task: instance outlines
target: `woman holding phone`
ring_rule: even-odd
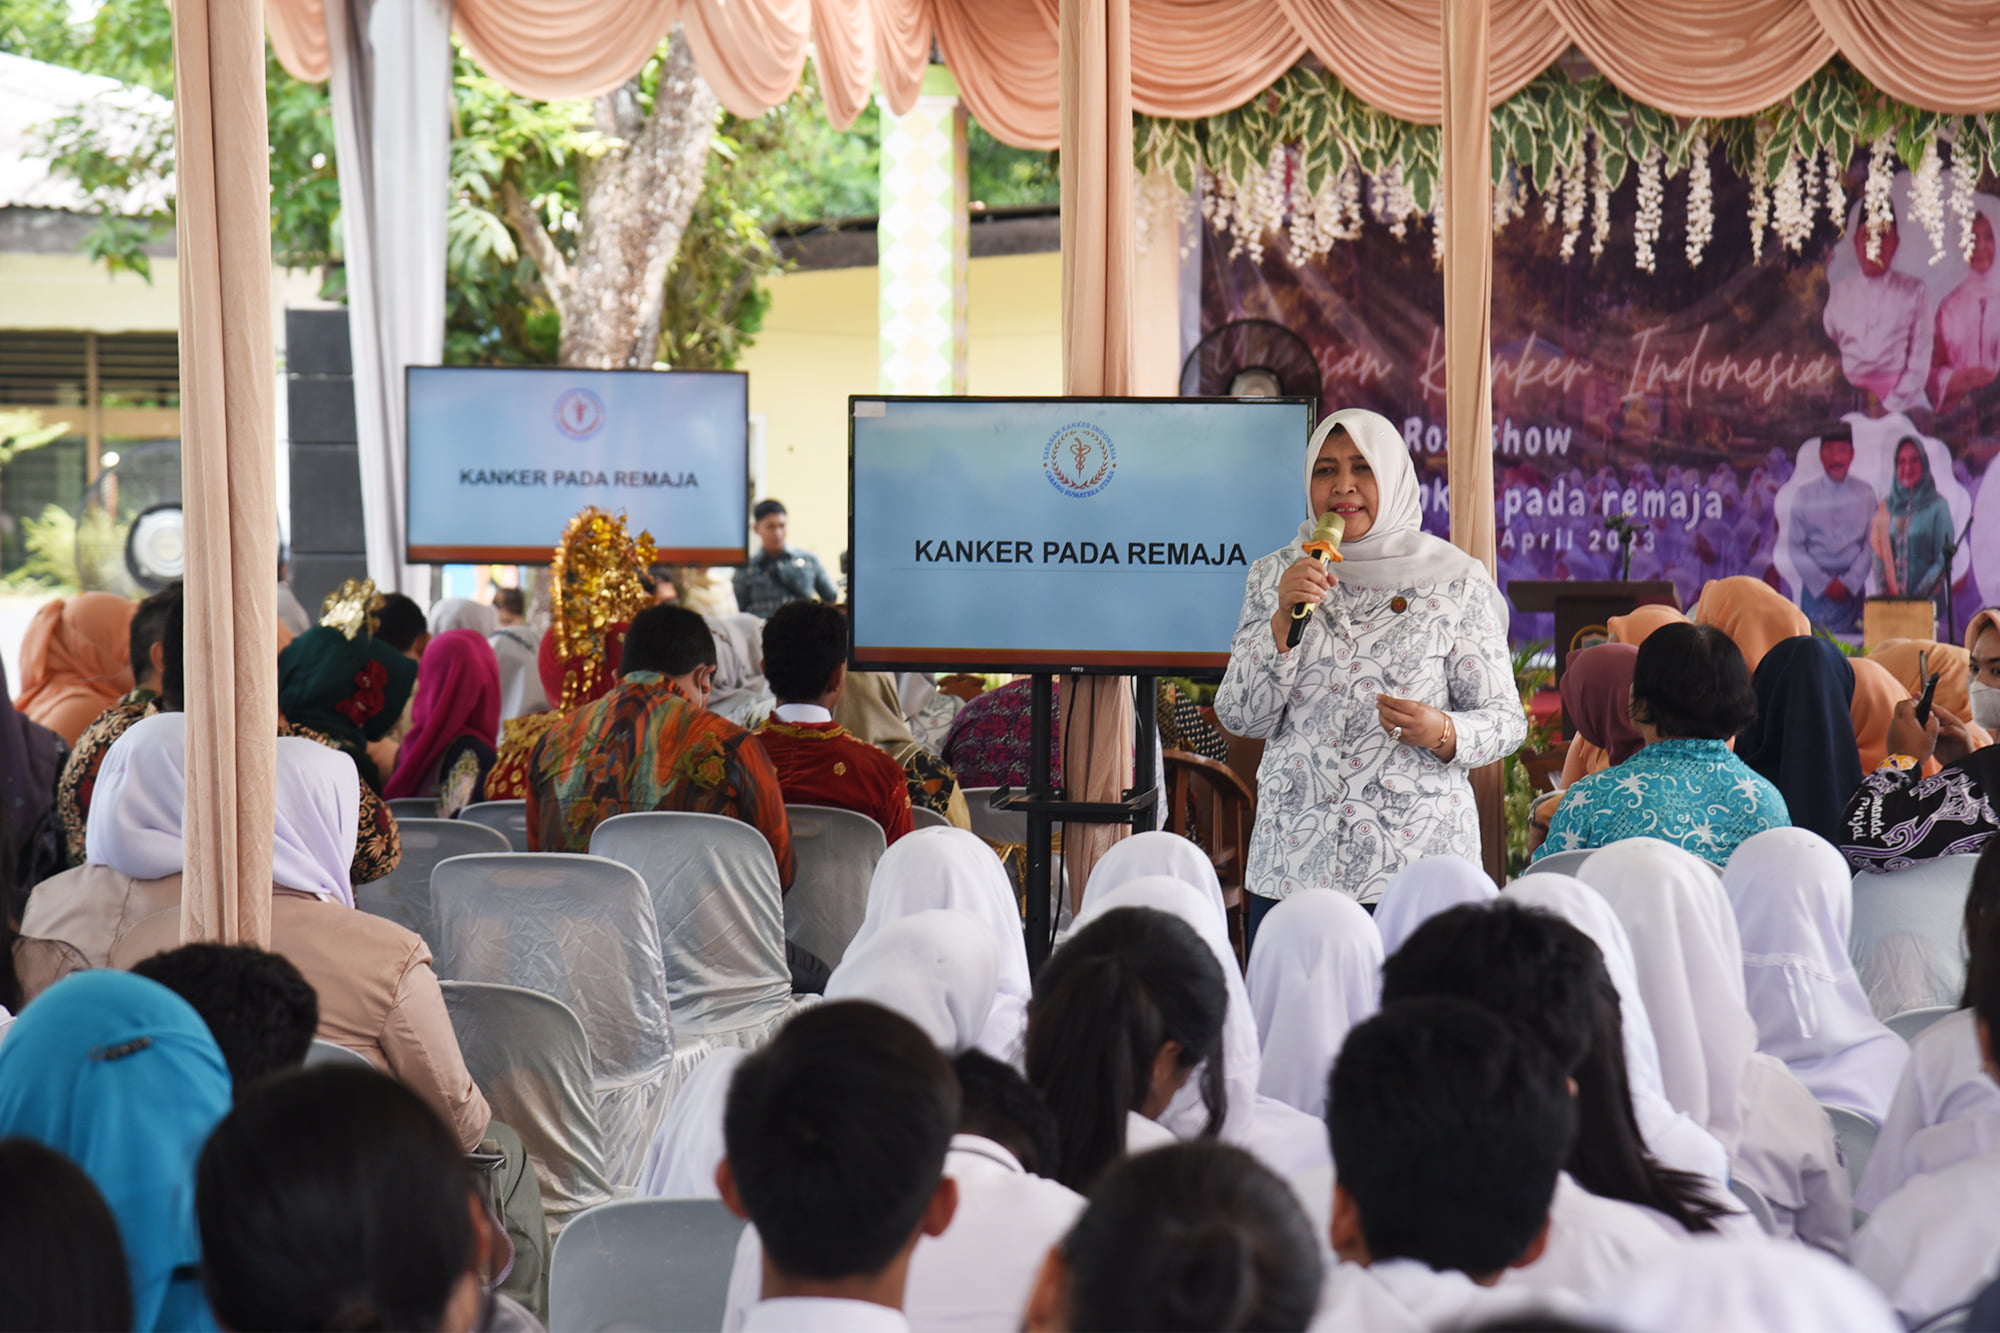
[[[1511,754],[1525,737],[1526,719],[1513,678],[1507,643],[1508,606],[1482,564],[1448,543],[1422,532],[1418,481],[1404,442],[1391,423],[1375,412],[1347,408],[1328,415],[1309,440],[1303,470],[1307,515],[1294,542],[1252,564],[1226,675],[1215,701],[1219,720],[1235,734],[1266,739],[1246,881],[1251,933],[1272,905],[1298,891],[1329,888],[1372,907],[1390,877],[1410,862],[1444,853],[1479,860],[1479,826],[1469,772]],[[1303,549],[1325,513],[1345,520],[1337,564],[1323,565]],[[1312,608],[1296,646],[1287,646],[1295,606]]]

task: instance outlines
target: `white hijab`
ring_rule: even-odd
[[[984,1030],[993,1004],[997,973],[991,935],[972,912],[939,909],[916,912],[887,924],[863,942],[852,943],[826,984],[825,1000],[868,1000],[910,1019],[947,1055],[957,1055],[976,1046]]]
[[[1649,1152],[1665,1166],[1703,1176],[1725,1189],[1729,1179],[1728,1155],[1713,1136],[1669,1101],[1664,1090],[1659,1053],[1637,975],[1631,940],[1604,897],[1578,879],[1553,873],[1535,871],[1507,886],[1506,897],[1560,916],[1596,942],[1620,999],[1627,1080],[1635,1117]]]
[[[1880,1125],[1910,1053],[1908,1045],[1876,1019],[1848,955],[1848,940],[1852,916],[1851,878],[1845,861],[1829,842],[1809,830],[1788,827],[1768,829],[1739,844],[1722,877],[1741,935],[1748,1006],[1757,1025],[1759,1050],[1784,1062],[1820,1103],[1850,1110]]]
[[[464,598],[446,598],[438,602],[431,610],[428,623],[429,632],[435,635],[458,629],[472,629],[484,636],[490,636],[500,628],[497,612],[492,606]]]
[[[277,740],[274,797],[275,808],[273,883],[351,908],[355,905],[350,873],[358,836],[360,778],[353,762],[346,754],[303,737],[282,737]]]
[[[864,920],[848,949],[859,947],[892,921],[932,908],[966,911],[982,922],[991,934],[997,968],[997,989],[978,1047],[998,1060],[1017,1062],[1031,990],[1023,929],[1012,885],[995,852],[974,834],[954,828],[926,828],[903,836],[883,854],[872,877]]]
[[[1087,911],[1103,894],[1141,877],[1166,876],[1198,889],[1211,898],[1217,915],[1226,922],[1226,906],[1217,873],[1208,855],[1198,845],[1183,836],[1163,831],[1146,831],[1115,842],[1092,869],[1080,908]]]
[[[1297,545],[1308,541],[1319,516],[1311,512],[1311,478],[1323,444],[1335,428],[1344,429],[1368,463],[1378,486],[1378,500],[1374,518],[1365,535],[1341,544],[1341,562],[1334,572],[1339,582],[1360,588],[1398,590],[1448,583],[1475,575],[1492,587],[1483,565],[1451,544],[1423,532],[1419,485],[1408,449],[1399,431],[1385,418],[1370,410],[1349,408],[1331,412],[1311,435],[1303,463],[1308,516],[1300,526]]]
[[[1756,1025],[1747,1008],[1740,938],[1728,899],[1711,868],[1678,846],[1647,837],[1618,841],[1592,854],[1577,877],[1603,895],[1624,925],[1634,951],[1635,970],[1659,1050],[1664,1088],[1673,1104],[1703,1126],[1733,1155],[1743,1135],[1743,1074],[1756,1049]]]
[[[1389,880],[1383,891],[1373,919],[1382,940],[1384,956],[1393,955],[1426,920],[1453,907],[1492,901],[1499,893],[1482,868],[1457,856],[1439,855],[1411,863]]]
[[[737,1066],[752,1052],[738,1046],[717,1049],[701,1062],[676,1094],[647,1152],[636,1192],[640,1197],[716,1198],[715,1170],[725,1155],[724,1116],[728,1092]]]
[[[1076,917],[1073,934],[1112,910],[1136,907],[1152,908],[1176,917],[1194,930],[1210,948],[1222,973],[1228,995],[1221,1050],[1228,1107],[1220,1136],[1242,1147],[1251,1143],[1261,1065],[1255,1022],[1244,983],[1228,940],[1225,921],[1203,891],[1175,878],[1152,876],[1131,880],[1113,889],[1101,891]],[[1208,1115],[1200,1097],[1201,1070],[1198,1066],[1158,1120],[1183,1140],[1199,1136]]]
[[[1601,1293],[1592,1311],[1599,1321],[1629,1333],[1704,1333],[1718,1329],[1754,1330],[1758,1333],[1901,1333],[1902,1325],[1881,1293],[1852,1269],[1827,1254],[1807,1246],[1758,1236],[1745,1238],[1700,1237],[1673,1248],[1667,1256],[1618,1281]]]
[[[1260,1092],[1315,1117],[1325,1112],[1328,1072],[1350,1029],[1378,1011],[1383,950],[1380,937],[1368,913],[1345,894],[1322,889],[1295,893],[1272,908],[1259,929],[1249,962],[1247,987],[1261,1048]]]
[[[182,873],[184,866],[183,834],[186,796],[186,714],[172,711],[143,718],[125,731],[107,751],[92,793],[86,836],[86,862],[104,865],[135,880],[154,880]]]

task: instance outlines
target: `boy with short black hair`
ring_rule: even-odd
[[[251,946],[196,942],[145,958],[133,965],[130,971],[166,986],[190,1004],[208,1026],[228,1066],[236,1099],[264,1077],[303,1064],[319,1022],[318,993],[286,957]]]

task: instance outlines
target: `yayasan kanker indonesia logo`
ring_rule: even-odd
[[[607,414],[602,400],[592,390],[573,388],[562,394],[556,401],[554,409],[555,424],[564,435],[574,440],[585,440],[596,434],[604,425]]]
[[[1105,488],[1116,474],[1117,462],[1115,450],[1107,435],[1090,423],[1072,423],[1062,428],[1050,438],[1044,453],[1044,471],[1051,484],[1063,494],[1078,498],[1093,496]]]

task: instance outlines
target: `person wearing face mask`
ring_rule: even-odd
[[[1927,724],[1917,723],[1913,699],[1898,703],[1888,734],[1889,757],[1863,780],[1844,810],[1838,842],[1848,861],[1856,870],[1886,871],[1943,856],[1979,852],[2000,828],[2000,744],[1973,748],[1977,734],[2000,726],[2000,608],[1987,608],[1973,617],[1966,634],[1972,675],[1966,685],[1972,725],[1935,702]],[[1931,776],[1922,775],[1927,760],[1943,765]]]
[[[1372,411],[1345,409],[1330,414],[1311,437],[1303,463],[1309,514],[1293,543],[1254,562],[1217,707],[1218,720],[1235,735],[1267,739],[1246,879],[1250,935],[1271,906],[1298,891],[1329,888],[1372,906],[1394,873],[1420,857],[1447,853],[1477,861],[1481,839],[1469,772],[1514,752],[1527,729],[1507,650],[1508,606],[1480,561],[1422,530],[1419,488],[1407,448],[1392,423]],[[1345,519],[1339,564],[1324,567],[1302,550],[1321,514]],[[1295,606],[1313,608],[1296,645],[1287,645]]]
[[[670,602],[650,607],[634,617],[624,640],[621,682],[598,700],[567,714],[545,732],[530,758],[526,802],[527,830],[531,851],[586,852],[596,825],[618,814],[642,811],[677,811],[725,815],[755,826],[771,845],[783,885],[789,888],[796,867],[781,787],[773,764],[751,733],[706,709],[718,662],[714,637],[704,618]]]

